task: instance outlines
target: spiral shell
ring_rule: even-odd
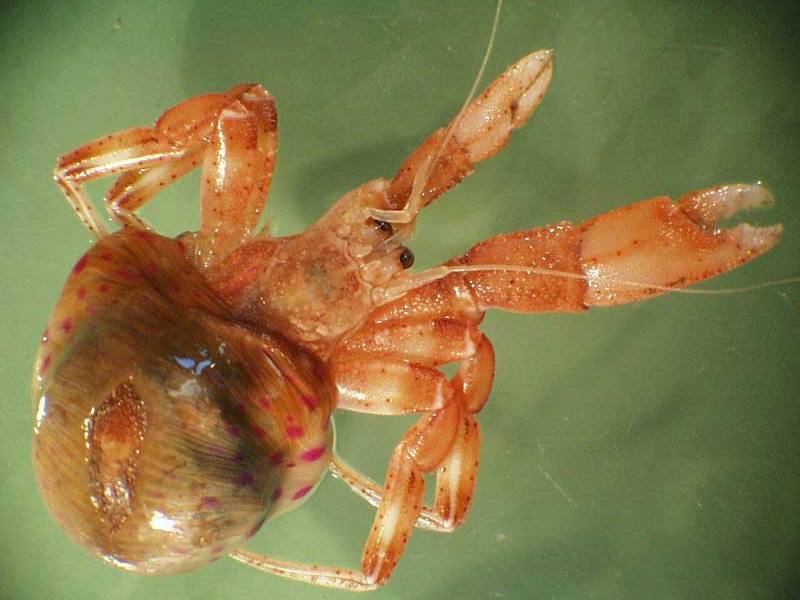
[[[40,488],[53,517],[72,538],[108,562],[125,569],[145,573],[172,573],[196,568],[243,544],[268,517],[285,508],[278,497],[289,475],[289,465],[276,458],[311,451],[321,455],[330,452],[332,392],[323,370],[316,360],[279,337],[236,323],[184,256],[179,242],[145,232],[123,232],[103,239],[77,263],[52,316],[37,359],[34,374],[34,460]],[[303,472],[314,483],[324,471],[324,460]]]

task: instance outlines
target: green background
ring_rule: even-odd
[[[481,415],[484,441],[478,491],[469,521],[453,536],[416,532],[394,577],[374,598],[792,598],[800,595],[800,429],[798,349],[800,290],[797,284],[737,295],[672,295],[641,304],[576,315],[489,315],[484,325],[497,351],[498,371],[492,400]],[[50,179],[56,156],[106,132],[151,122],[167,107],[187,97],[249,80],[262,82],[278,99],[281,126],[279,159],[268,211],[278,234],[300,231],[346,190],[377,176],[388,176],[411,149],[458,110],[480,62],[495,6],[490,2],[261,2],[28,2],[5,5],[0,23],[0,212],[3,417],[0,421],[0,599],[333,598],[343,594],[284,581],[225,560],[188,575],[154,578],[132,576],[103,565],[69,542],[49,518],[36,491],[30,461],[29,375],[39,335],[71,266],[91,242]],[[557,49],[554,82],[539,112],[502,153],[425,214],[412,247],[422,265],[434,264],[495,233],[566,219],[579,220],[641,198],[726,182],[765,180],[780,204],[748,219],[786,224],[785,241],[768,256],[706,287],[741,286],[797,274],[800,251],[800,111],[800,71],[797,3],[536,0],[505,5],[487,78],[533,48]],[[373,513],[340,483],[329,479],[302,509],[265,526],[250,547],[288,558],[356,566]],[[351,461],[380,479],[393,443],[411,421],[341,414],[337,418],[339,450]],[[185,180],[144,212],[162,232],[176,234],[198,223],[197,177]],[[89,187],[98,198],[103,185]]]

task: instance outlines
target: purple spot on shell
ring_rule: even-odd
[[[178,547],[173,547],[172,549],[173,553],[183,556],[189,555],[190,551],[184,548]]]
[[[86,298],[87,294],[87,290],[84,288],[79,288],[77,291],[77,295],[80,300],[84,300]]]
[[[232,425],[226,425],[225,429],[228,434],[232,437],[236,437],[236,438],[240,437],[241,431],[240,433],[240,429],[236,426]]]
[[[291,439],[295,439],[299,438],[303,436],[305,432],[304,428],[300,426],[294,425],[287,427],[286,434]]]
[[[283,452],[279,451],[273,453],[269,458],[269,462],[273,465],[278,465],[283,463],[285,456]]]
[[[302,396],[302,400],[309,410],[314,410],[318,405],[318,399],[314,396],[305,394]]]
[[[100,255],[100,257],[101,259],[109,261],[112,260],[113,256],[110,252],[105,252]]]
[[[157,276],[159,272],[158,266],[154,262],[148,261],[143,267],[143,272],[148,276],[152,278]]]
[[[263,427],[256,425],[253,428],[254,433],[259,437],[262,438],[266,438],[267,434],[266,430]]]
[[[220,502],[218,498],[213,496],[202,496],[200,503],[200,507],[204,509],[215,509],[220,507]]]
[[[292,468],[297,466],[296,463],[292,462],[291,462],[286,465],[287,468]]]
[[[50,354],[47,354],[44,358],[42,362],[41,371],[44,372],[47,370],[50,364],[52,358]]]
[[[312,448],[301,454],[300,458],[304,461],[309,462],[313,462],[319,460],[324,454],[326,450],[326,446],[319,446],[321,447]]]
[[[224,552],[225,548],[223,545],[217,545],[212,548],[211,552],[216,555],[220,554]]]
[[[239,463],[243,463],[245,460],[244,454],[240,452],[237,452],[234,456],[233,458],[235,462]]]
[[[261,398],[260,397],[259,404],[262,408],[266,410],[270,410],[272,407],[272,402],[270,398],[266,396],[265,396]]]
[[[245,471],[237,476],[236,481],[237,486],[246,487],[252,485],[254,481],[254,477],[252,473]]]
[[[273,502],[274,502],[281,498],[283,491],[281,487],[275,489],[271,496],[272,503]]]
[[[316,377],[320,379],[326,379],[327,375],[326,371],[322,363],[318,362],[314,364],[313,372]]]
[[[65,333],[69,333],[72,330],[73,326],[73,322],[71,318],[68,317],[63,320],[62,325],[62,329]]]
[[[292,495],[292,500],[298,500],[306,496],[310,492],[314,485],[306,485],[295,492],[293,496]]]
[[[77,274],[84,270],[88,263],[88,258],[85,254],[77,261],[73,268],[73,274]]]
[[[137,274],[125,269],[118,269],[115,271],[115,275],[116,274],[124,279],[128,280],[133,279],[137,277]]]
[[[102,293],[107,293],[110,291],[110,287],[108,284],[102,283],[98,288],[98,290]]]

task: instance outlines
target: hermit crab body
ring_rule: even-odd
[[[276,155],[277,121],[274,98],[260,85],[244,84],[225,93],[194,97],[166,111],[153,127],[121,131],[78,148],[60,159],[55,180],[99,243],[78,262],[49,323],[34,372],[35,458],[41,490],[54,517],[80,543],[116,566],[147,573],[185,571],[225,554],[261,570],[303,581],[353,590],[370,590],[388,581],[415,527],[450,532],[466,519],[476,481],[481,434],[476,417],[488,398],[494,376],[494,351],[479,326],[489,307],[522,312],[577,311],[643,299],[723,273],[758,256],[779,242],[781,226],[720,228],[717,223],[743,209],[771,202],[771,195],[760,185],[726,185],[688,194],[675,203],[665,196],[626,206],[576,224],[566,222],[493,237],[439,267],[412,273],[413,254],[404,246],[422,209],[473,171],[475,164],[496,154],[540,104],[553,72],[553,52],[539,51],[522,58],[408,157],[392,180],[374,180],[345,195],[322,219],[300,235],[280,239],[257,231]],[[282,561],[241,549],[266,518],[298,505],[328,468],[377,509],[358,570]],[[333,452],[330,418],[334,409],[389,415],[420,414],[392,453],[383,486],[356,471]],[[165,186],[195,167],[203,168],[201,230],[170,240],[154,234],[135,212]],[[106,198],[107,208],[124,229],[110,236],[81,190],[86,180],[121,173]],[[426,474],[436,474],[434,505],[423,503]],[[450,379],[438,368],[450,362],[458,366]]]

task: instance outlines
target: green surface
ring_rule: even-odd
[[[637,305],[570,316],[489,315],[485,327],[497,350],[498,372],[492,400],[480,417],[485,438],[479,486],[470,520],[453,536],[416,533],[391,583],[374,598],[666,598],[794,598],[800,593],[800,455],[799,382],[800,287],[794,284],[741,295],[706,296],[674,295]],[[262,81],[278,99],[281,124],[280,156],[268,212],[278,233],[298,232],[347,189],[375,176],[390,176],[405,154],[458,110],[481,59],[494,8],[493,3],[441,2],[109,2],[19,3],[4,8],[0,29],[0,93],[3,99],[0,174],[2,357],[0,376],[5,401],[0,468],[0,598],[118,599],[203,598],[330,598],[344,595],[265,576],[226,559],[194,574],[146,579],[105,567],[68,541],[49,518],[37,494],[30,463],[29,374],[39,336],[71,264],[88,248],[89,238],[49,178],[56,156],[100,134],[152,121],[163,109],[191,95],[249,80]],[[487,76],[536,47],[557,49],[555,81],[539,113],[502,153],[426,213],[412,246],[422,264],[433,264],[494,233],[565,219],[579,220],[639,198],[725,182],[763,180],[775,191],[779,205],[750,219],[787,225],[786,239],[771,255],[707,287],[740,286],[797,274],[800,251],[800,118],[800,71],[797,3],[566,1],[508,2]],[[330,479],[301,510],[268,524],[250,547],[297,559],[356,566],[371,517],[369,508]],[[408,420],[338,415],[339,450],[377,478]],[[198,223],[197,178],[190,178],[145,212],[161,231],[176,234]]]

